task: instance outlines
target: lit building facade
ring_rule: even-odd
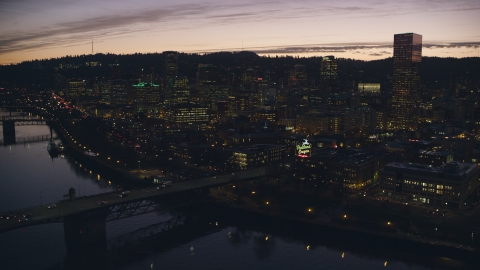
[[[359,154],[354,154],[350,156],[333,158],[328,163],[328,170],[330,178],[334,183],[342,184],[345,187],[349,189],[360,189],[364,187],[372,185],[378,181],[379,163],[379,155],[366,154],[363,153]]]
[[[167,111],[165,116],[166,120],[174,124],[181,125],[187,125],[197,123],[195,124],[208,123],[210,114],[209,116],[208,108],[206,107],[191,103],[182,103],[184,104],[179,104],[171,108]]]
[[[136,84],[132,86],[133,90],[134,102],[136,112],[143,112],[148,115],[152,115],[158,113],[159,109],[160,97],[160,85],[151,83],[147,83],[141,82],[143,83]]]
[[[450,162],[438,167],[429,165],[411,164],[393,162],[386,165],[380,173],[380,196],[390,197],[399,200],[409,202],[417,202],[431,204],[440,207],[452,207],[457,208],[461,207],[469,195],[472,194],[478,185],[478,165],[473,163],[468,163]]]
[[[128,95],[126,87],[127,82],[122,80],[110,80],[108,81],[104,81],[98,84],[99,102],[105,104],[115,106],[128,104]]]
[[[123,80],[116,80],[112,81],[109,81],[107,87],[109,87],[109,95],[111,99],[110,101],[110,105],[117,106],[123,106],[129,104],[129,99],[126,87],[127,86],[127,82]]]
[[[188,78],[185,76],[177,76],[174,78],[173,91],[171,94],[167,99],[167,103],[168,103],[170,107],[172,107],[178,104],[184,103],[188,103],[190,100],[190,90]]]
[[[302,115],[297,115],[296,120],[296,124],[295,131],[304,134],[309,134],[314,135],[328,133],[338,134],[344,131],[344,126],[345,118],[343,115],[313,114],[304,114]]]
[[[86,84],[85,80],[70,80],[68,81],[67,98],[70,99],[77,99],[81,96],[84,96],[86,92]]]
[[[96,85],[96,86],[98,89],[99,94],[98,99],[99,103],[105,104],[109,105],[111,101],[111,96],[109,84],[106,82],[101,82],[97,84]]]
[[[246,147],[240,147],[233,150],[232,156],[230,161],[232,166],[236,169],[241,170],[245,170],[270,164],[281,161],[285,156],[286,147],[282,145],[260,144],[250,146]]]
[[[309,157],[304,155],[297,155],[295,162],[296,174],[300,180],[329,182],[338,186],[353,190],[357,190],[377,183],[379,176],[379,168],[383,165],[384,155],[380,153],[370,152],[364,152],[360,150],[342,149],[336,149],[336,142],[330,142],[330,146],[333,144],[334,147],[325,147],[324,149],[317,148],[313,150],[313,154]]]
[[[418,122],[418,111],[420,98],[420,71],[422,56],[422,36],[414,33],[407,33],[394,35],[393,75],[392,94],[392,108],[391,129],[397,130],[404,129],[414,130],[417,126]]]
[[[273,110],[259,110],[254,112],[254,119],[257,121],[263,121],[276,122],[276,112]]]

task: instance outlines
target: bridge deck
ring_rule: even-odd
[[[129,195],[124,198],[119,197],[119,192],[104,194],[58,203],[56,208],[48,209],[48,203],[42,207],[38,206],[12,211],[17,217],[13,220],[0,219],[0,233],[24,227],[36,225],[51,221],[56,219],[101,207],[110,207],[114,205],[123,204],[129,202],[148,199],[166,194],[179,193],[184,191],[209,187],[221,186],[230,183],[232,178],[232,174],[219,175],[215,178],[212,176],[181,182],[177,182],[168,187],[158,190],[154,187],[143,188],[135,190],[131,190]],[[236,176],[241,181],[268,175],[266,167],[262,167],[249,170],[237,172]],[[19,223],[18,220],[26,213],[30,213],[33,215],[25,222]],[[106,201],[105,205],[100,206],[95,203],[98,201]]]

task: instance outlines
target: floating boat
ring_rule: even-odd
[[[48,142],[47,146],[47,150],[51,156],[58,156],[60,151],[59,152],[59,148],[57,144],[52,140]]]

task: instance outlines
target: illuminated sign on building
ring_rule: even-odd
[[[310,157],[311,155],[311,144],[307,142],[309,141],[306,138],[301,144],[297,143],[296,148],[297,156],[304,158]]]

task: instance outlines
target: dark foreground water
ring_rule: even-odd
[[[375,253],[375,251],[362,252],[360,247],[351,248],[347,244],[330,246],[293,235],[286,238],[259,225],[257,229],[254,224],[246,229],[232,224],[224,224],[216,230],[206,231],[194,237],[175,243],[154,242],[155,248],[146,247],[130,250],[127,256],[123,256],[121,264],[109,263],[116,269],[298,269],[459,269],[471,267],[460,262],[440,258],[426,259],[408,256],[403,257],[385,255],[385,251]],[[115,184],[114,179],[106,179],[96,173],[80,167],[66,155],[55,158],[49,157],[45,142],[0,146],[0,213],[16,209],[59,201],[71,186],[82,194],[89,195],[112,191]],[[62,223],[35,226],[0,234],[0,269],[63,269],[69,266],[65,261],[67,253],[64,241],[64,231]],[[132,232],[159,222],[170,220],[172,216],[165,212],[157,212],[107,223],[107,246],[111,252],[115,252],[120,239],[134,238]],[[17,128],[17,136],[40,135],[50,133],[47,126],[25,126]]]

